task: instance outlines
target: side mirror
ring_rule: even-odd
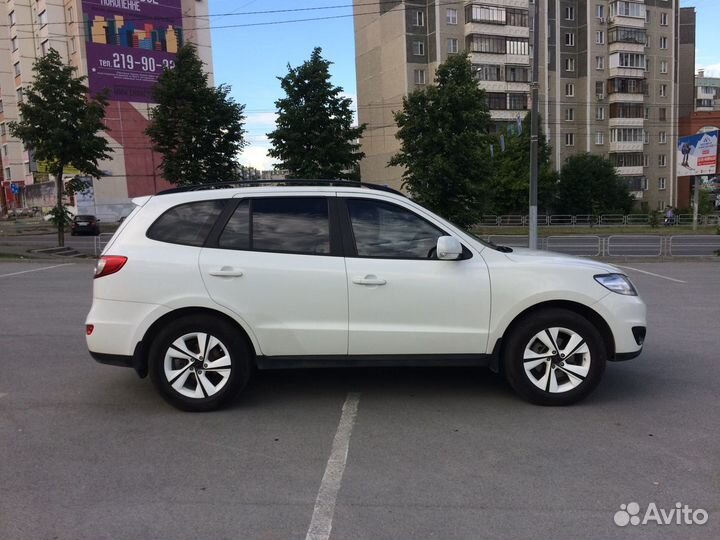
[[[462,244],[454,237],[450,236],[443,236],[438,238],[437,245],[437,257],[441,260],[456,260],[460,258],[463,252]]]

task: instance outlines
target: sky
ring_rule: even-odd
[[[266,134],[274,129],[275,113],[275,102],[282,94],[277,77],[287,74],[287,65],[297,66],[308,59],[314,47],[321,47],[325,58],[334,63],[331,69],[333,84],[342,87],[347,95],[354,99],[356,94],[352,0],[210,0],[214,72],[215,84],[229,84],[232,88],[232,96],[238,102],[246,105],[246,123],[248,146],[240,157],[240,163],[264,170],[271,169],[274,161],[266,155],[270,146]],[[695,6],[697,13],[697,39],[696,68],[706,68],[711,75],[720,76],[720,50],[714,38],[720,16],[720,0],[681,0],[681,7]],[[282,22],[320,18],[325,19],[300,22]]]

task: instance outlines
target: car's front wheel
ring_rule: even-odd
[[[504,350],[504,365],[506,377],[515,391],[527,400],[540,405],[569,405],[582,399],[595,389],[603,375],[607,356],[605,345],[597,328],[588,320],[574,312],[562,309],[550,309],[530,314],[512,327]]]
[[[236,328],[223,319],[202,315],[193,315],[172,321],[157,335],[151,346],[148,359],[150,377],[157,389],[168,402],[182,410],[197,412],[214,410],[229,402],[245,387],[252,369],[249,350]]]

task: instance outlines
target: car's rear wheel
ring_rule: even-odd
[[[203,315],[195,315],[174,320],[161,330],[152,343],[149,354],[149,374],[156,388],[167,401],[179,409],[197,412],[214,410],[224,405],[237,396],[247,383],[251,370],[250,354],[247,345],[233,325],[219,318]]]
[[[562,309],[547,309],[527,316],[512,327],[504,352],[504,364],[506,377],[515,391],[530,402],[542,405],[569,405],[582,399],[595,389],[602,377],[606,362],[607,354],[603,340],[597,328],[588,320],[574,312]]]

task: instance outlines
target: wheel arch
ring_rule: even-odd
[[[216,317],[227,322],[236,328],[244,341],[252,355],[253,364],[257,355],[257,351],[255,346],[247,331],[238,321],[226,314],[220,311],[205,307],[186,307],[177,309],[163,315],[153,322],[147,330],[141,340],[137,344],[133,356],[133,365],[141,378],[147,377],[148,371],[148,354],[153,340],[165,325],[173,321],[186,316],[197,315],[203,315]]]
[[[552,308],[556,308],[565,309],[581,316],[593,324],[598,330],[603,340],[609,360],[615,356],[615,340],[611,328],[602,316],[591,308],[583,304],[577,302],[565,300],[553,300],[539,303],[529,307],[517,314],[504,331],[502,335],[497,341],[493,349],[493,358],[491,364],[491,369],[495,372],[499,373],[502,369],[502,356],[504,352],[504,346],[507,342],[507,337],[511,334],[515,327],[519,322],[537,312]]]

